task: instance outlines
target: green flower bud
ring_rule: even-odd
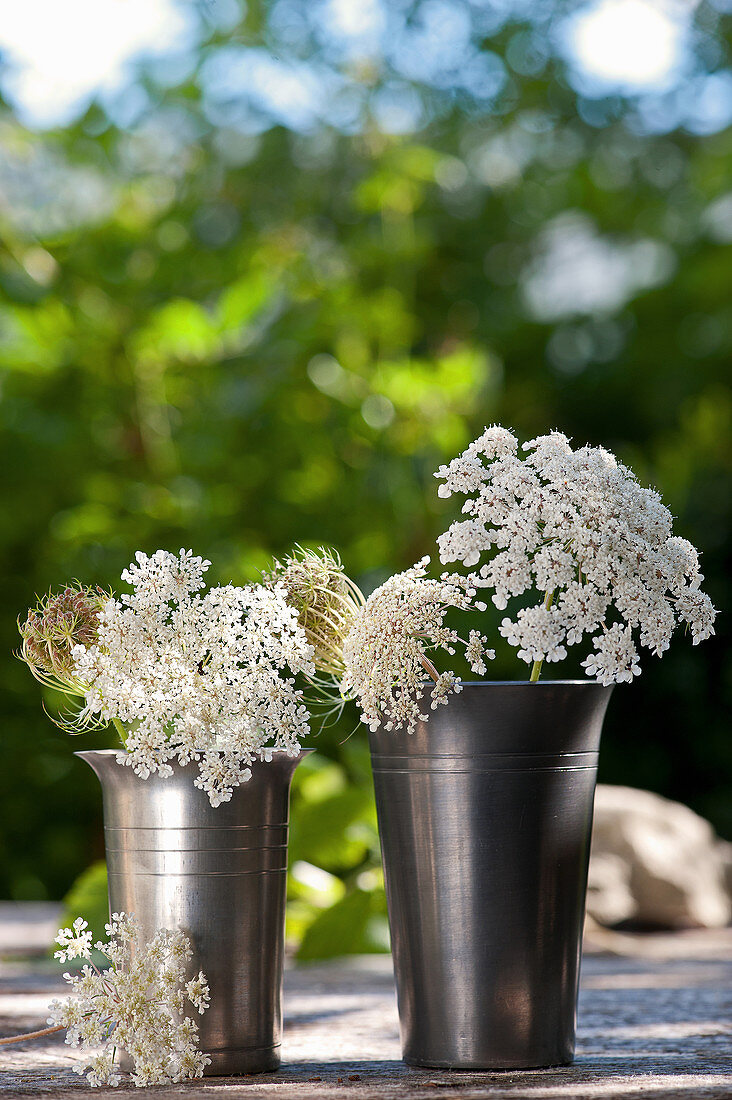
[[[284,586],[288,603],[296,610],[299,622],[314,650],[313,662],[317,671],[339,678],[344,675],[343,644],[365,602],[365,598],[355,583],[348,577],[336,552],[324,547],[314,551],[297,547],[294,553],[282,561],[275,561],[271,572],[263,574],[263,582],[270,587],[279,582]]]

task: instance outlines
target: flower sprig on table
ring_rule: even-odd
[[[61,946],[54,956],[62,962],[86,959],[79,974],[64,973],[73,995],[63,1000],[55,999],[49,1007],[48,1029],[6,1039],[1,1043],[16,1043],[65,1029],[65,1042],[88,1056],[73,1068],[75,1073],[86,1076],[90,1086],[117,1086],[122,1080],[116,1061],[117,1050],[123,1049],[132,1061],[132,1080],[136,1086],[158,1085],[201,1077],[211,1058],[197,1049],[198,1027],[192,1016],[183,1014],[188,1006],[201,1014],[208,1008],[210,997],[206,976],[201,972],[187,981],[186,970],[193,953],[190,942],[181,930],[160,929],[145,943],[134,917],[116,912],[105,927],[109,942],[98,941],[93,946],[110,964],[100,970],[92,956],[92,935],[85,920],[77,918],[69,928],[60,929],[55,941]]]
[[[695,645],[714,633],[715,608],[702,590],[698,554],[690,542],[672,534],[672,516],[655,490],[642,487],[632,472],[604,448],[586,446],[573,450],[566,436],[556,431],[524,443],[525,458],[519,457],[517,436],[497,424],[489,428],[459,456],[438,470],[439,496],[464,495],[463,512],[468,518],[455,522],[438,540],[442,563],[461,562],[467,570],[466,580],[477,588],[493,589],[493,604],[505,610],[509,599],[537,589],[542,595],[537,603],[503,619],[499,632],[518,649],[518,656],[532,667],[531,680],[537,680],[543,661],[562,661],[570,647],[590,636],[595,651],[582,662],[587,674],[605,684],[632,680],[640,671],[636,642],[662,656],[677,625],[688,625]]]
[[[76,730],[115,723],[126,750],[117,758],[144,778],[154,772],[171,775],[171,760],[198,765],[195,784],[207,793],[213,806],[230,799],[234,788],[250,779],[253,762],[270,758],[274,749],[295,756],[309,728],[308,713],[294,679],[296,674],[314,675],[313,651],[281,584],[214,587],[202,594],[204,574],[211,563],[182,549],[177,556],[161,550],[149,557],[141,551],[122,577],[134,590],[94,605],[48,660],[55,668],[63,662],[63,676],[55,675],[68,693],[82,696],[83,704],[71,728]],[[37,675],[45,673],[32,632],[27,630],[21,655]]]
[[[439,672],[431,657],[438,649],[451,656],[461,647],[475,673],[485,674],[485,662],[495,655],[480,632],[472,630],[466,640],[444,622],[450,609],[470,610],[474,605],[475,588],[461,577],[428,578],[429,557],[390,578],[366,598],[345,572],[338,556],[324,547],[317,551],[299,551],[275,565],[268,578],[282,583],[314,650],[314,663],[320,675],[315,682],[321,699],[356,700],[363,722],[374,731],[383,723],[387,729],[405,726],[410,732],[424,719],[425,680],[431,681],[430,708],[446,703],[449,694],[461,691],[461,680],[451,671]]]

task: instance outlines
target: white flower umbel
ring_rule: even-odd
[[[171,774],[170,760],[196,761],[199,773],[195,781],[215,806],[230,799],[234,788],[249,779],[253,762],[270,757],[273,749],[295,756],[308,729],[308,714],[293,678],[299,672],[313,676],[312,650],[281,585],[213,588],[202,594],[203,575],[210,563],[181,550],[179,557],[161,550],[150,557],[138,552],[135,563],[121,575],[135,591],[107,601],[99,617],[98,642],[90,646],[77,645],[72,651],[77,679],[90,685],[86,695],[87,712],[124,727],[126,752],[118,757],[144,779],[154,772],[164,776]]]
[[[447,694],[461,691],[460,679],[451,672],[438,673],[427,653],[438,648],[453,656],[458,646],[463,646],[469,663],[477,674],[485,673],[485,660],[493,658],[494,652],[487,648],[485,639],[476,631],[471,631],[467,643],[443,622],[450,607],[466,610],[473,608],[474,589],[461,578],[428,579],[425,574],[429,558],[424,558],[413,567],[392,577],[370,595],[357,615],[343,645],[343,659],[346,671],[341,683],[342,695],[356,698],[362,714],[362,721],[375,731],[383,722],[387,730],[404,727],[412,733],[418,720],[427,720],[428,716],[420,711],[420,702],[426,674],[434,681],[430,696],[432,709],[447,701]]]
[[[595,650],[583,663],[586,673],[604,684],[631,680],[640,673],[634,631],[640,644],[660,656],[667,648],[676,625],[684,623],[690,628],[694,645],[712,635],[716,612],[708,596],[699,590],[702,579],[696,549],[684,539],[672,535],[672,517],[655,490],[640,487],[634,474],[605,449],[586,446],[573,451],[566,436],[555,431],[524,444],[525,458],[520,458],[517,438],[504,427],[491,426],[458,457],[438,470],[439,496],[464,495],[463,519],[456,522],[438,539],[442,563],[461,562],[467,569],[467,583],[493,590],[493,604],[504,610],[510,599],[534,590],[542,594],[537,603],[502,621],[500,633],[518,648],[518,657],[533,666],[531,678],[537,680],[542,661],[562,661],[570,647],[590,636]],[[607,620],[614,608],[614,621]]]
[[[106,929],[110,941],[95,943],[95,948],[105,956],[109,966],[99,970],[91,956],[91,935],[82,919],[75,920],[72,928],[62,929],[56,938],[62,949],[55,954],[63,962],[74,959],[86,959],[80,973],[63,975],[74,993],[68,999],[52,1001],[48,1023],[66,1029],[66,1043],[89,1055],[75,1070],[93,1086],[117,1086],[122,1079],[115,1063],[117,1049],[122,1048],[133,1062],[132,1080],[136,1086],[155,1085],[201,1077],[211,1058],[197,1050],[198,1028],[192,1017],[183,1015],[187,1005],[203,1014],[209,1003],[209,989],[203,972],[186,981],[186,967],[192,956],[191,945],[183,932],[160,929],[149,942],[144,942],[134,917],[114,913]]]

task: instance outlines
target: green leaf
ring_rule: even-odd
[[[216,314],[221,328],[230,338],[241,328],[247,326],[268,301],[272,294],[274,287],[274,280],[262,272],[257,271],[235,281],[222,294],[217,305]]]
[[[93,942],[106,939],[104,928],[109,919],[108,887],[106,861],[100,860],[88,867],[74,882],[63,900],[63,911],[60,920],[60,927],[70,926],[74,919],[81,917],[86,920],[93,935]]]
[[[175,361],[195,363],[214,356],[219,346],[219,338],[216,328],[208,314],[197,302],[186,299],[173,299],[152,314],[147,324],[133,336],[130,345],[134,358],[143,361],[162,362]]]
[[[385,914],[385,903],[382,891],[369,892],[359,889],[355,890],[317,917],[304,934],[300,948],[297,954],[298,961],[304,961],[334,957],[349,954],[381,953],[389,950],[388,924]]]
[[[290,858],[293,862],[301,860],[334,872],[340,872],[356,867],[362,863],[375,841],[376,829],[375,813],[372,791],[366,788],[353,787],[312,803],[301,803],[293,810],[290,839]]]

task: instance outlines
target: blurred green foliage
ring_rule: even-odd
[[[105,925],[109,919],[109,911],[107,885],[107,868],[105,860],[97,860],[77,878],[63,900],[63,907],[59,922],[59,927],[70,927],[75,919],[80,916],[86,920],[92,933],[93,943],[106,940]]]
[[[125,118],[95,103],[69,127],[43,133],[25,130],[7,107],[0,117],[5,190],[0,197],[0,453],[5,485],[0,504],[2,729],[0,897],[55,898],[103,851],[99,784],[41,710],[38,686],[13,655],[16,619],[39,593],[70,578],[113,586],[136,549],[190,547],[213,561],[212,580],[245,582],[293,544],[333,544],[365,591],[428,552],[453,513],[436,495],[432,472],[494,420],[529,436],[556,426],[580,442],[604,443],[664,494],[682,533],[702,549],[707,588],[719,608],[729,607],[732,458],[729,130],[670,120],[652,125],[639,97],[583,93],[551,46],[551,23],[566,6],[541,4],[473,37],[505,75],[488,102],[454,83],[402,78],[398,94],[420,98],[421,120],[400,134],[367,109],[360,124],[237,122],[235,90],[217,115],[200,76],[231,41],[262,47],[279,57],[293,51],[278,4],[253,4],[226,32],[211,24],[181,79],[143,68],[137,80],[142,106]],[[386,929],[366,739],[349,708],[341,721],[317,734],[318,753],[299,768],[293,794],[289,935],[305,959],[336,951],[384,949]],[[721,616],[717,637],[697,649],[679,637],[661,663],[648,657],[641,680],[616,690],[606,725],[600,779],[649,788],[687,802],[732,836],[730,716],[732,673],[727,615]],[[703,2],[694,15],[698,76],[729,67],[729,18]],[[393,74],[369,66],[349,71],[367,103],[394,91]],[[493,676],[520,679],[526,670],[500,645]],[[308,19],[317,6],[292,1],[288,8]],[[299,51],[317,61],[328,49],[315,43]],[[113,743],[97,735],[83,738],[85,749]],[[577,675],[577,658],[551,674]]]

